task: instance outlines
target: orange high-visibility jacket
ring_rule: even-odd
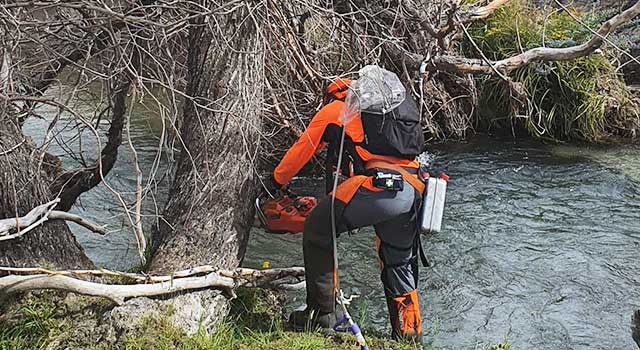
[[[325,147],[327,143],[323,142],[322,138],[326,129],[329,125],[333,124],[339,127],[342,126],[341,116],[346,106],[344,102],[339,100],[335,100],[322,108],[312,119],[305,131],[295,143],[287,152],[274,171],[273,177],[275,181],[282,185],[286,185],[304,166],[313,156],[315,153]],[[350,120],[346,125],[346,136],[350,137],[356,145],[356,151],[364,163],[373,160],[378,160],[404,167],[411,168],[418,168],[420,164],[415,160],[411,160],[387,156],[373,154],[357,144],[364,140],[364,131],[362,126],[361,119],[358,117]]]

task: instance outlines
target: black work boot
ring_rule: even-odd
[[[304,310],[295,311],[290,314],[289,322],[295,331],[314,331],[318,329],[327,330],[331,330],[336,322],[336,315],[334,312],[328,313],[323,313],[318,310],[307,308]]]

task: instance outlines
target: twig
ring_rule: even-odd
[[[134,147],[130,131],[131,125],[131,112],[134,106],[130,106],[128,114],[126,118],[126,129],[128,145],[133,157],[132,163],[135,170],[136,178],[134,214],[134,220],[133,224],[134,235],[136,239],[139,257],[142,264],[146,264],[146,259],[145,255],[146,249],[146,239],[143,232],[141,212],[142,200],[142,174],[138,160],[138,154],[135,147]],[[135,96],[131,99],[135,101]],[[126,206],[124,209],[127,210]]]
[[[27,141],[24,138],[22,141],[8,149],[8,150],[1,152],[0,151],[0,156],[2,156],[6,155],[10,153],[19,147]]]
[[[460,26],[470,42],[475,49],[481,56],[485,63],[490,67],[492,71],[507,83],[511,83],[511,79],[498,70],[496,66],[488,59],[484,53],[477,44],[473,38],[469,33],[463,23],[461,23]],[[459,20],[460,21],[459,17],[455,17]]]

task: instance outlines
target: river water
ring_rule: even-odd
[[[632,311],[640,308],[640,155],[636,146],[608,147],[548,146],[527,142],[505,142],[477,139],[468,143],[431,147],[436,156],[436,166],[446,169],[452,180],[449,185],[443,232],[423,238],[426,252],[433,266],[421,269],[419,290],[426,327],[424,341],[434,349],[473,349],[508,339],[514,349],[635,349],[630,327]],[[361,295],[354,307],[354,314],[365,314],[363,326],[388,331],[383,291],[379,277],[372,229],[365,229],[351,236],[346,235],[339,238],[342,283],[349,292]],[[255,230],[246,263],[252,267],[267,259],[274,266],[302,265],[301,236],[270,234]],[[291,304],[296,307],[304,302],[304,294],[297,294]],[[314,181],[307,180],[300,186],[302,191]],[[315,181],[319,189],[322,181]]]
[[[476,349],[508,339],[514,349],[635,349],[630,327],[632,311],[640,308],[640,155],[640,147],[628,145],[609,147],[585,146],[549,146],[531,142],[512,142],[477,138],[469,142],[429,147],[436,156],[436,166],[444,168],[451,175],[442,233],[423,238],[425,250],[433,266],[421,270],[419,289],[426,329],[424,343],[434,349]],[[379,278],[372,229],[364,229],[352,235],[344,235],[339,239],[340,275],[346,293],[359,295],[351,309],[364,327],[385,332],[389,330],[381,282]],[[90,257],[99,266],[125,270],[136,263],[135,241],[113,194],[102,185],[80,197],[82,202],[72,211],[110,227],[111,234],[101,238],[71,223],[72,229]],[[249,267],[257,267],[267,260],[273,268],[302,264],[301,235],[274,235],[254,228],[245,263]],[[157,122],[146,120],[137,111],[130,131],[146,177],[156,167],[159,179],[170,169],[165,154],[160,155],[157,164]],[[121,156],[106,180],[115,188],[129,192],[135,182],[130,151],[121,146]],[[152,230],[156,208],[162,209],[167,193],[167,181],[159,181],[155,198],[148,194],[144,207],[146,232]],[[322,190],[322,180],[300,179],[294,185],[301,193],[312,194]],[[33,120],[24,127],[26,133],[41,141],[48,120]],[[302,306],[304,293],[291,293],[289,300],[289,309]],[[82,146],[94,154],[95,140],[86,136]],[[63,154],[61,146],[52,145],[51,153]],[[62,138],[72,130],[57,127]]]
[[[131,226],[119,200],[105,184],[101,183],[95,188],[83,194],[70,211],[105,227],[109,233],[102,237],[74,223],[69,223],[70,228],[84,248],[87,255],[97,266],[126,271],[139,263],[136,241]],[[168,153],[160,147],[160,132],[162,126],[155,111],[150,112],[138,105],[131,113],[130,135],[137,153],[143,177],[144,192],[142,209],[143,227],[145,234],[150,233],[167,200],[170,164]],[[63,114],[50,133],[53,137],[47,152],[60,157],[66,169],[80,168],[77,158],[81,155],[90,164],[96,161],[100,149],[93,133],[81,123]],[[128,139],[125,133],[115,165],[105,178],[108,185],[114,190],[119,192],[130,210],[135,199],[134,191],[136,184],[135,168],[133,166],[133,154],[127,145]],[[44,106],[37,109],[42,119],[30,118],[24,126],[22,131],[32,138],[37,145],[41,145],[45,138],[46,131],[57,112],[53,108]],[[101,147],[107,142],[105,135],[109,126],[104,120],[97,127],[101,134]],[[96,111],[81,105],[74,108],[88,118]],[[76,157],[70,156],[68,150],[72,150]]]

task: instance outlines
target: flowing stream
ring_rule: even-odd
[[[634,309],[640,309],[640,158],[639,147],[547,146],[530,142],[502,142],[479,138],[468,143],[439,146],[430,148],[437,155],[435,166],[445,169],[452,179],[449,185],[443,232],[422,239],[432,267],[422,269],[419,289],[426,329],[423,341],[434,349],[473,349],[508,339],[514,349],[632,349],[636,347],[631,337],[631,316]],[[347,292],[361,295],[353,308],[356,314],[364,315],[363,326],[388,331],[386,307],[378,270],[372,229],[364,229],[354,235],[339,237],[340,276]],[[247,265],[255,266],[262,260],[268,260],[272,266],[302,265],[301,236],[275,235],[256,230],[247,257]],[[291,305],[298,306],[305,301],[301,293]],[[308,180],[300,187],[312,188]]]
[[[97,266],[120,270],[127,270],[137,265],[139,261],[136,241],[131,226],[119,200],[110,188],[118,192],[131,210],[135,196],[136,177],[133,165],[133,154],[128,146],[128,138],[125,131],[115,165],[105,178],[109,188],[103,183],[82,195],[70,211],[105,227],[109,230],[107,236],[100,236],[74,223],[69,223],[71,230],[84,248],[87,255]],[[155,114],[148,111],[134,109],[131,113],[130,135],[136,151],[143,176],[144,193],[142,211],[144,233],[148,235],[156,222],[156,217],[161,213],[167,198],[170,173],[168,155],[163,151],[158,154],[162,126]],[[79,161],[68,155],[68,150],[73,150],[76,159],[81,155],[90,164],[94,163],[100,151],[96,138],[90,129],[83,124],[63,114],[50,133],[52,137],[47,152],[60,157],[66,169],[80,168]],[[39,107],[39,113],[43,119],[29,118],[22,131],[38,145],[42,145],[47,130],[56,113],[52,107]],[[105,121],[96,126],[101,135],[101,148],[106,142],[106,132],[109,126]],[[95,111],[80,107],[75,110],[90,115]],[[150,177],[156,180],[149,182]],[[150,114],[154,116],[146,118]]]
[[[442,234],[424,237],[424,247],[433,266],[421,269],[419,289],[426,331],[423,338],[428,349],[476,349],[508,339],[513,349],[551,350],[562,349],[636,349],[631,334],[631,314],[640,304],[640,147],[629,145],[610,147],[586,146],[549,146],[531,142],[512,142],[477,138],[467,143],[440,145],[429,148],[436,156],[436,166],[447,170],[452,180],[449,185]],[[359,295],[351,309],[365,328],[388,332],[387,312],[378,270],[372,229],[364,229],[352,235],[343,235],[339,240],[340,275],[346,293]],[[70,224],[91,259],[99,266],[125,270],[137,263],[135,241],[115,197],[103,184],[82,196],[79,204],[72,211],[110,227],[111,235],[101,237]],[[266,260],[273,267],[302,265],[301,235],[276,235],[254,228],[244,265],[257,268]],[[145,177],[156,167],[159,180],[168,171],[167,155],[156,155],[158,139],[156,122],[146,120],[136,111],[131,128],[131,138],[137,149]],[[131,189],[135,181],[129,150],[123,144],[119,161],[106,179],[116,189]],[[147,232],[152,229],[156,208],[162,209],[167,195],[167,183],[160,180],[156,197],[147,196],[143,211],[150,216],[144,225]],[[294,185],[300,193],[311,194],[322,191],[322,180],[298,179]],[[28,122],[24,131],[40,143],[49,118]],[[288,309],[303,306],[304,293],[291,293]],[[63,138],[74,132],[61,126],[55,129]],[[95,146],[95,140],[88,136],[83,138],[83,147]],[[62,155],[62,147],[54,144],[49,151]]]

